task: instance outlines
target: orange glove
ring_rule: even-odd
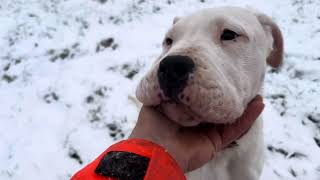
[[[142,180],[140,179],[149,180],[186,180],[183,172],[174,159],[160,146],[149,141],[140,139],[128,139],[130,140],[125,140],[111,146],[96,159],[91,163],[74,175],[70,180],[118,180],[116,179],[125,180]]]

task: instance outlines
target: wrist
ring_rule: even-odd
[[[183,157],[191,157],[187,155],[187,151],[180,150],[178,142],[173,142],[172,140],[176,138],[171,137],[153,136],[149,133],[148,136],[143,135],[145,134],[137,133],[133,132],[129,137],[128,139],[130,140],[133,139],[139,139],[151,142],[161,147],[164,151],[170,155],[170,157],[174,159],[182,170],[185,172],[187,171],[188,164],[188,160]]]

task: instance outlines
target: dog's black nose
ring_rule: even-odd
[[[178,56],[168,56],[163,59],[160,63],[158,71],[158,78],[160,86],[166,96],[173,99],[177,99],[177,95],[184,89],[187,84],[189,74],[193,72],[195,65],[193,61],[190,57],[186,56],[180,56],[176,55]]]

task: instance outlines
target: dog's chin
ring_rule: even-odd
[[[208,113],[200,113],[186,105],[182,103],[178,103],[173,101],[162,101],[159,106],[161,111],[171,120],[174,121],[182,126],[190,127],[191,126],[196,126],[200,124],[201,123],[224,124],[229,124],[235,122],[236,120],[240,115],[236,117],[230,116],[232,114],[226,113],[221,113],[227,115],[219,117],[216,115],[220,113],[216,110],[212,110]]]
[[[160,105],[160,109],[170,120],[174,121],[182,126],[188,127],[195,126],[196,126],[203,122],[203,121],[202,117],[197,114],[197,113],[193,111],[187,106],[181,103],[177,103],[172,101],[165,101],[167,102],[162,102]]]

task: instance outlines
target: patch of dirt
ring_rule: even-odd
[[[107,38],[102,40],[97,44],[96,48],[96,52],[100,52],[106,50],[104,49],[112,48],[110,49],[115,50],[117,49],[119,45],[116,43],[115,42],[114,38],[110,37],[111,38]]]

